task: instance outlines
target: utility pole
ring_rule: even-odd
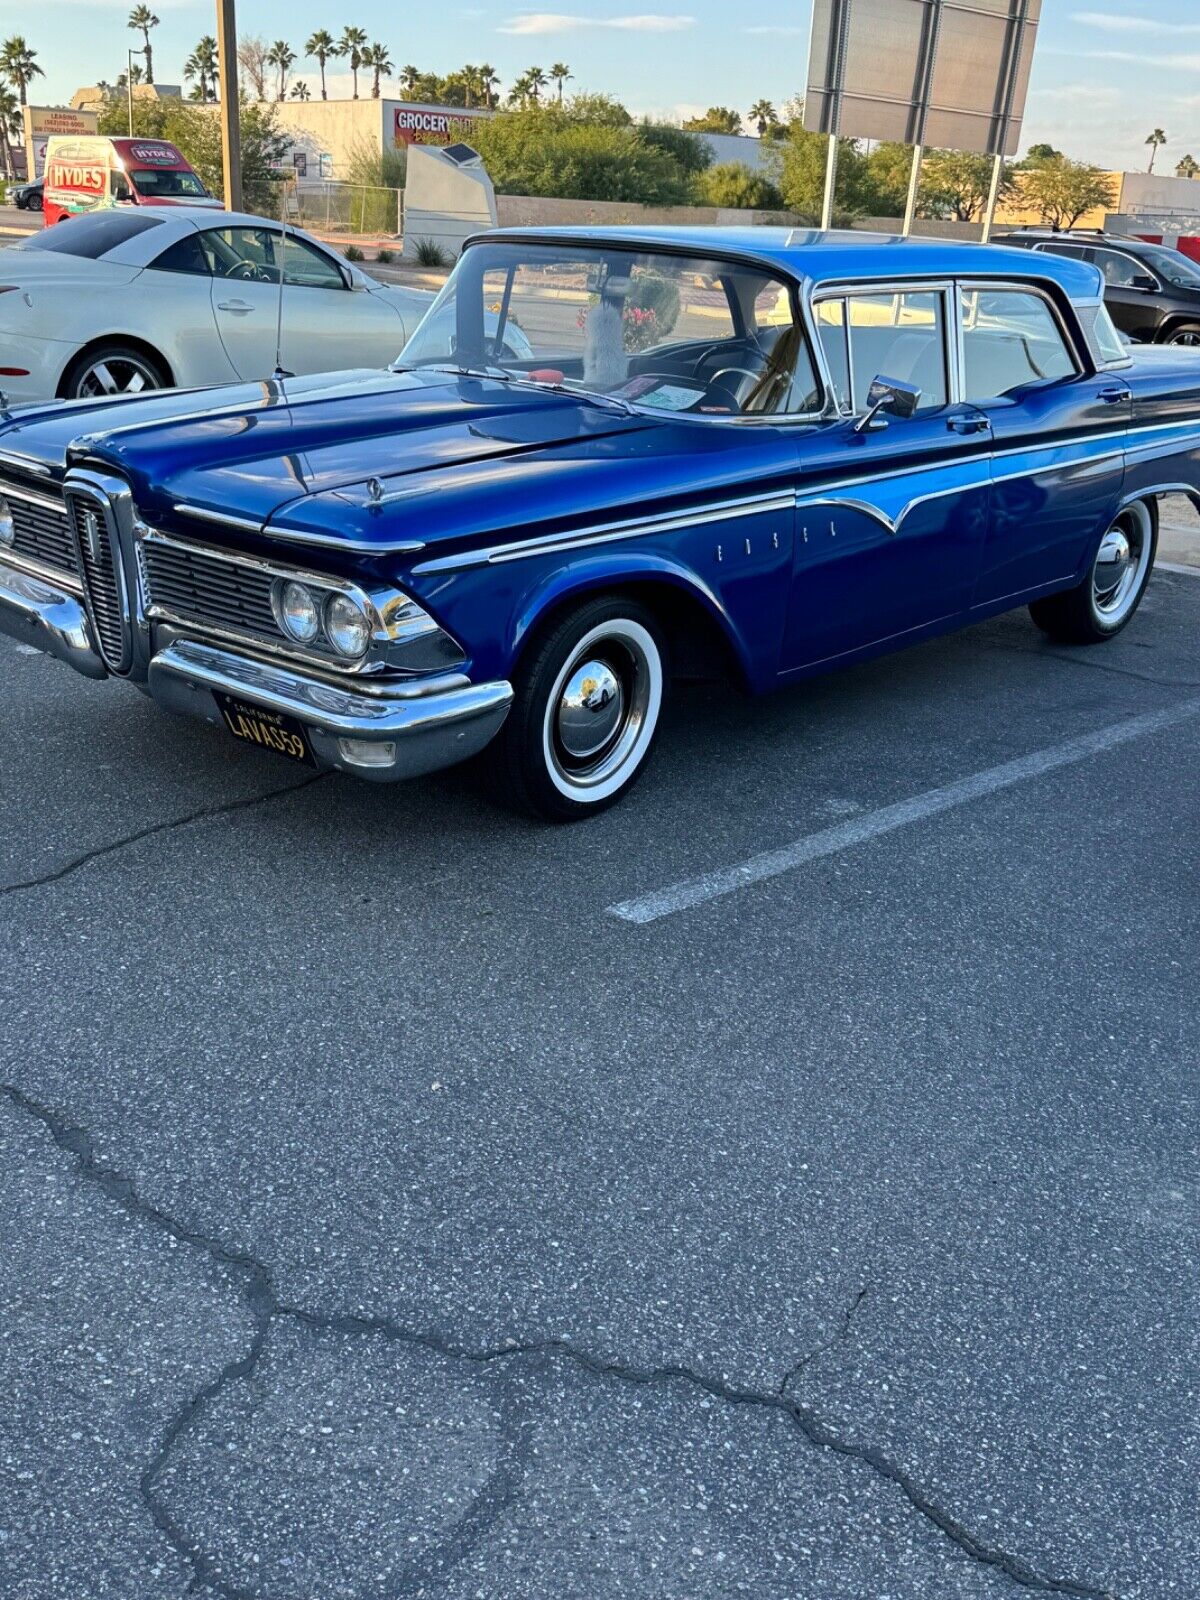
[[[217,0],[218,69],[222,139],[223,183],[226,210],[241,211],[243,206],[239,111],[238,73],[235,0]]]

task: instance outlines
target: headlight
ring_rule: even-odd
[[[320,617],[316,601],[305,586],[289,579],[276,585],[273,595],[276,617],[283,631],[297,643],[310,644],[316,640],[320,627]]]
[[[345,657],[358,658],[365,654],[371,639],[371,624],[360,605],[346,594],[334,594],[327,599],[324,610],[324,624],[326,635],[336,651]]]
[[[11,506],[7,499],[0,494],[0,546],[12,546],[15,540],[15,526]]]

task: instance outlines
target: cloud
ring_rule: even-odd
[[[1090,51],[1082,52],[1083,59],[1149,67],[1160,71],[1177,70],[1194,72],[1200,70],[1200,55],[1178,54],[1167,56],[1113,50],[1115,51]]]
[[[1126,15],[1103,12],[1084,11],[1072,13],[1071,21],[1107,32],[1124,34],[1139,33],[1162,37],[1169,36],[1194,36],[1200,33],[1200,24],[1166,22],[1142,16]]]
[[[594,18],[576,15],[545,13],[522,13],[500,26],[497,32],[513,35],[544,35],[595,28],[648,33],[667,33],[684,31],[694,26],[696,20],[690,16],[651,14],[630,15],[607,18]]]

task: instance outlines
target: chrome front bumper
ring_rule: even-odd
[[[374,781],[391,782],[427,773],[467,760],[485,747],[504,724],[514,693],[506,681],[473,685],[459,673],[392,681],[370,691],[329,681],[195,640],[176,636],[151,655],[144,688],[164,708],[224,725],[213,692],[225,693],[270,713],[281,714],[302,723],[319,763]],[[0,631],[52,654],[91,679],[109,675],[93,647],[82,599],[46,580],[0,561]]]

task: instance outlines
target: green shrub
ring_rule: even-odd
[[[444,267],[449,265],[449,260],[440,247],[431,238],[419,238],[416,242],[416,259],[419,265],[430,267]]]
[[[632,126],[575,122],[555,105],[503,113],[473,126],[470,141],[480,153],[498,193],[633,202],[657,205],[686,203],[690,197],[690,175],[667,149],[641,138],[642,130]]]
[[[625,299],[625,308],[653,312],[659,339],[667,337],[674,328],[680,312],[680,296],[678,287],[674,282],[653,272],[639,272],[633,279]]]
[[[696,196],[701,204],[724,208],[774,210],[782,209],[782,197],[777,186],[761,174],[755,172],[744,163],[732,162],[712,166],[695,180]]]
[[[683,172],[692,175],[702,173],[712,165],[714,159],[712,147],[708,141],[686,132],[672,124],[645,119],[638,126],[636,131],[639,140],[644,146],[662,151],[672,158]]]
[[[346,260],[354,262],[361,262],[365,260],[365,255],[362,249],[353,244],[348,244],[345,248],[343,253]]]
[[[390,249],[384,248],[377,252],[376,260],[378,264],[389,265],[395,260],[395,253]]]

